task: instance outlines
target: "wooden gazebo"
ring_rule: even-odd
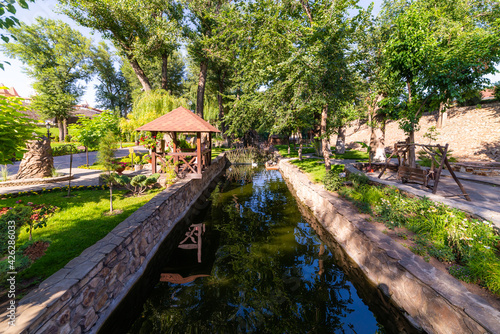
[[[152,152],[152,172],[157,173],[156,163],[158,159],[166,163],[166,157],[172,157],[177,173],[192,173],[192,178],[202,178],[202,172],[204,167],[210,165],[211,161],[211,151],[212,141],[211,134],[219,132],[219,130],[189,110],[183,107],[178,107],[170,112],[136,129],[136,131],[150,131],[155,138],[159,132],[163,133],[167,132],[171,134],[173,144],[173,148],[172,152],[165,152],[164,141],[162,141],[160,147],[156,147]],[[196,133],[196,150],[186,150],[182,151],[177,142],[177,133]],[[201,137],[201,133],[208,133],[208,142],[205,147],[202,146]],[[178,166],[177,162],[181,162],[183,164]]]

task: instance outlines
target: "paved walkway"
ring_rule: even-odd
[[[86,153],[73,154],[72,170],[71,171],[74,177],[71,181],[71,186],[78,186],[82,185],[87,186],[99,184],[99,175],[103,172],[100,170],[82,169],[76,168],[76,167],[86,164]],[[0,187],[0,194],[13,193],[17,193],[23,191],[32,191],[40,190],[44,188],[48,189],[58,187],[68,186],[68,180],[59,182],[35,185],[30,185],[7,187]],[[54,157],[54,167],[61,173],[69,174],[70,156],[68,155]],[[118,157],[123,157],[129,154],[129,148],[116,149],[115,156]],[[19,161],[12,165],[8,165],[9,175],[16,174],[19,168]],[[97,152],[89,152],[89,164],[93,164],[97,159]],[[134,146],[134,151],[143,153],[148,152],[141,146]],[[137,172],[129,171],[124,171],[124,174],[137,174]]]

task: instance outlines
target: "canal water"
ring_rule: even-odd
[[[193,245],[178,248],[161,261],[160,273],[142,305],[128,305],[138,309],[137,316],[128,330],[129,333],[236,333],[242,332],[265,333],[385,333],[406,331],[403,317],[393,310],[376,288],[363,281],[362,275],[342,254],[338,247],[311,218],[304,207],[299,206],[279,172],[245,167],[243,171],[233,166],[226,171],[227,175],[212,193],[210,205],[191,221],[192,227],[177,242],[181,245]],[[198,232],[201,236],[200,256],[198,252]]]

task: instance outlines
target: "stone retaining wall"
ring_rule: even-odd
[[[146,269],[148,263],[164,240],[213,180],[224,170],[227,161],[224,152],[204,171],[202,180],[181,180],[156,196],[112,230],[107,236],[88,248],[79,256],[71,261],[63,268],[41,283],[39,287],[24,297],[18,305],[16,326],[8,328],[5,333],[96,333],[106,318],[127,294]]]
[[[492,307],[481,297],[471,293],[457,280],[450,275],[442,272],[376,229],[373,225],[363,219],[351,203],[325,190],[323,186],[311,183],[307,176],[296,167],[285,160],[280,160],[280,171],[293,187],[298,199],[310,208],[316,218],[343,248],[348,255],[360,268],[369,281],[378,287],[382,293],[389,297],[392,302],[403,310],[408,320],[430,333],[500,333],[500,312]]]

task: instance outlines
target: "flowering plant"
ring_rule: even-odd
[[[141,145],[148,149],[150,149],[155,150],[157,143],[156,136],[141,136],[139,140],[140,144]]]

